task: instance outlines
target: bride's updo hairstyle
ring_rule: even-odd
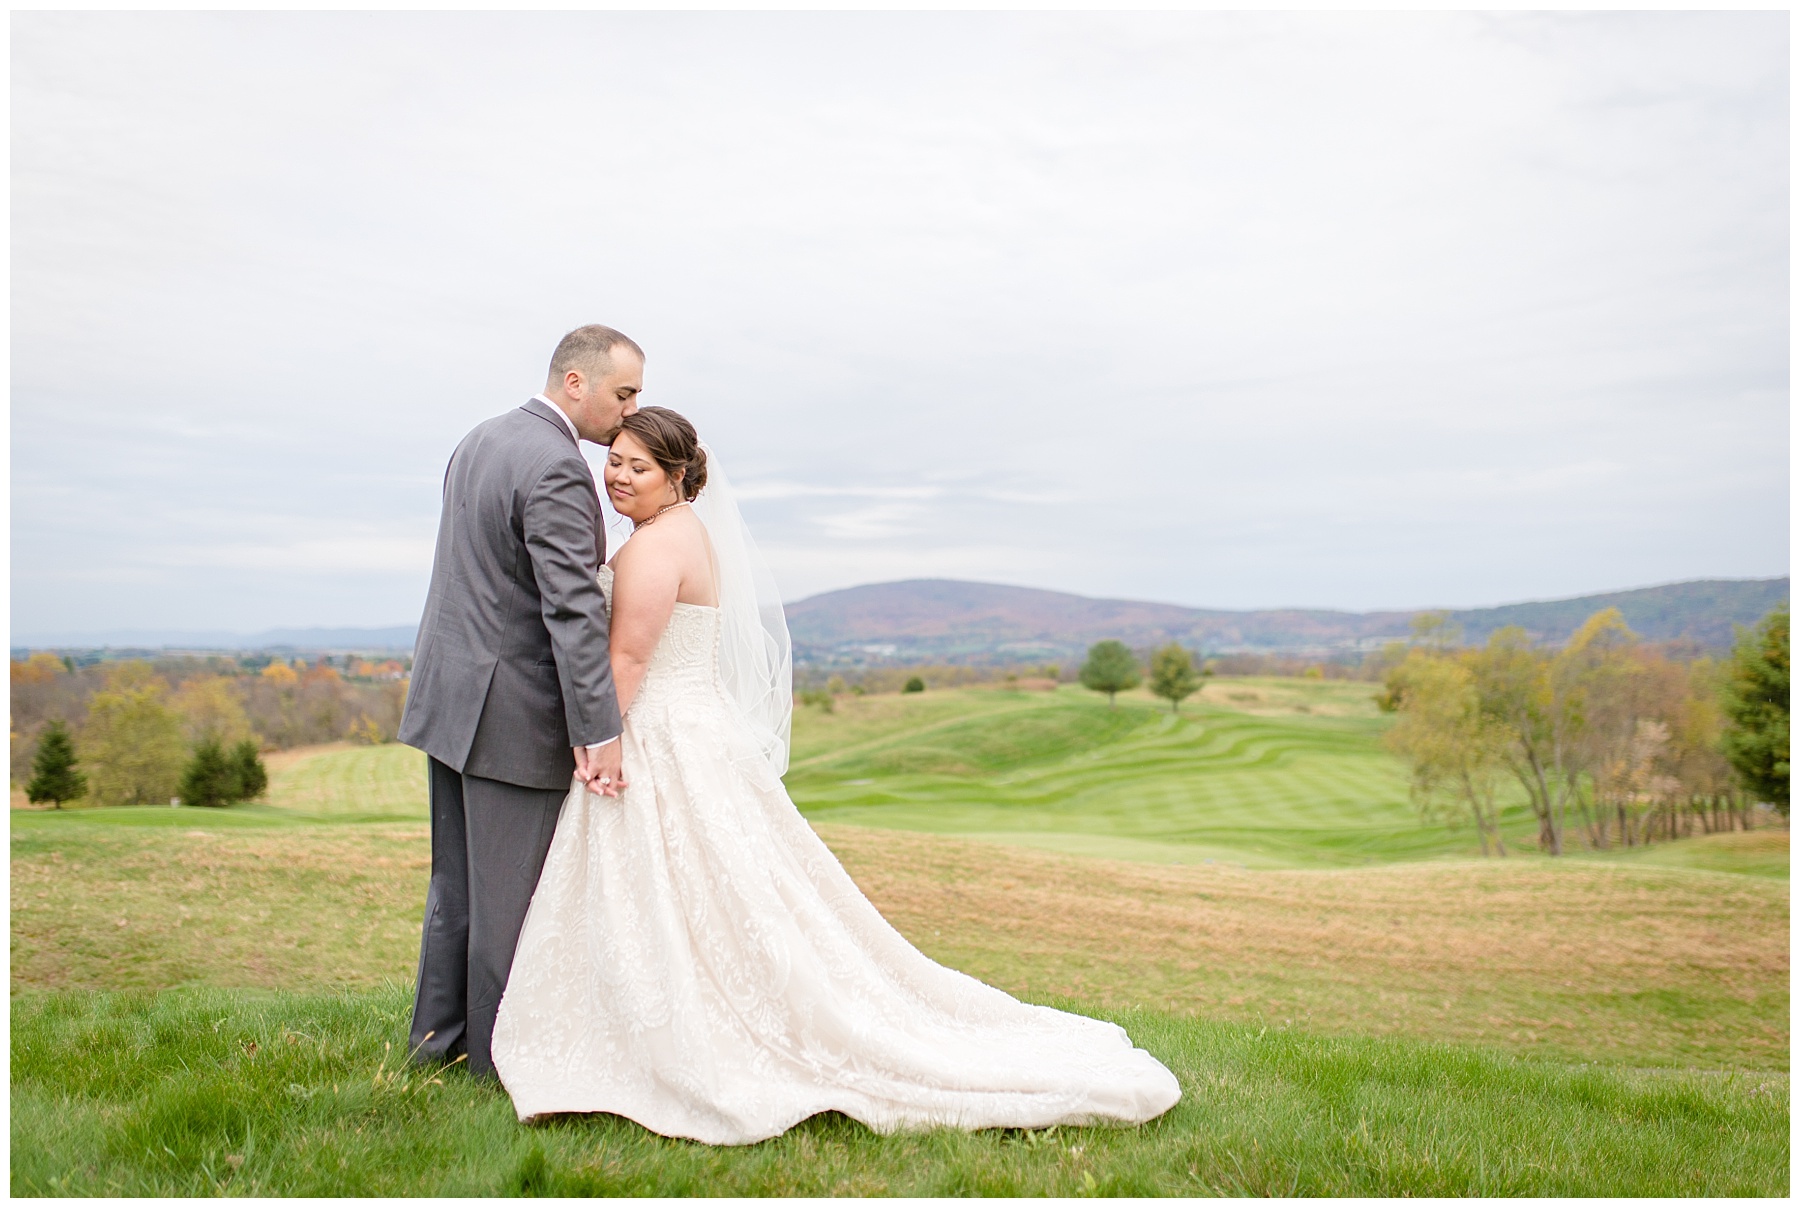
[[[707,458],[692,423],[677,412],[667,408],[648,405],[623,418],[621,431],[630,433],[673,481],[679,477],[678,491],[684,500],[692,501],[705,486],[707,475]]]

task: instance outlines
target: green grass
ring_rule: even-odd
[[[178,829],[235,830],[306,825],[317,821],[312,817],[274,808],[260,802],[234,804],[226,808],[139,806],[77,807],[51,811],[13,810],[10,823],[15,836],[94,833],[123,829]]]
[[[1574,853],[1578,858],[1652,867],[1728,873],[1786,879],[1791,875],[1787,831],[1763,830],[1750,832],[1725,832],[1635,848],[1604,852]]]
[[[188,985],[224,985],[281,988],[328,984],[367,986],[408,976],[417,958],[419,928],[429,863],[428,829],[420,823],[333,826],[287,822],[272,811],[165,809],[156,811],[102,810],[14,818],[11,866],[11,970],[13,987],[157,988]],[[144,824],[167,813],[186,817],[187,827]]]
[[[830,715],[804,709],[796,718],[795,758],[786,781],[797,803],[814,821],[928,831],[1085,854],[1172,863],[1235,862],[1253,868],[1350,866],[1476,854],[1474,833],[1422,824],[1408,798],[1404,769],[1377,744],[1385,722],[1364,699],[1370,687],[1317,681],[1215,685],[1178,715],[1138,694],[1124,694],[1114,709],[1099,695],[1069,687],[1056,692],[969,691],[894,698],[847,699]],[[1534,826],[1521,801],[1511,801],[1504,817],[1515,842],[1531,835]],[[1231,706],[1231,694],[1246,696],[1250,710]]]
[[[423,756],[404,746],[324,749],[273,757],[268,802],[229,808],[12,812],[12,1189],[15,1194],[809,1194],[1784,1195],[1787,1188],[1787,833],[1762,830],[1559,860],[1473,861],[1473,836],[1419,823],[1364,684],[1290,680],[1216,680],[1177,717],[1146,697],[983,689],[841,700],[833,714],[799,711],[788,785],[876,905],[922,950],[1023,997],[1115,1019],[1178,1073],[1186,1098],[1172,1114],[1141,1129],[875,1135],[843,1117],[820,1117],[760,1146],[720,1150],[661,1138],[612,1116],[519,1127],[502,1092],[451,1070],[434,1079],[400,1063],[428,858]],[[1528,839],[1532,821],[1512,802],[1507,834]]]
[[[425,755],[400,743],[335,750],[272,767],[268,801],[272,807],[315,816],[342,819],[381,820],[429,817]]]
[[[842,699],[831,715],[806,707],[796,713],[789,788],[813,821],[945,834],[1063,853],[1168,864],[1228,863],[1251,868],[1349,867],[1475,855],[1473,832],[1422,823],[1407,797],[1405,771],[1377,742],[1387,722],[1372,706],[1370,685],[1359,682],[1248,678],[1212,682],[1176,716],[1142,692],[1123,694],[1115,710],[1100,695],[1069,686],[1054,693],[982,689]],[[14,825],[63,825],[62,818],[176,828],[424,820],[427,816],[424,757],[411,748],[392,744],[274,755],[268,802],[216,811],[154,807],[14,813]],[[1750,836],[1722,835],[1592,857],[1680,868],[1786,876],[1787,856]],[[1508,799],[1503,824],[1519,855],[1531,853],[1535,825],[1520,799]]]
[[[429,819],[425,756],[414,748],[392,743],[374,746],[330,746],[275,753],[267,757],[271,781],[264,800],[221,808],[146,806],[110,807],[77,806],[58,810],[12,810],[13,827],[58,827],[86,822],[112,826],[186,828],[260,827],[318,823],[421,821]]]
[[[910,832],[832,825],[820,833],[885,916],[929,956],[1014,993],[1060,995],[1103,1006],[1149,1005],[1173,1014],[1242,1022],[1289,1021],[1324,1035],[1417,1035],[1547,1058],[1668,1066],[1785,1069],[1787,1061],[1787,883],[1776,879],[1594,860],[1437,861],[1337,870],[1263,870],[1100,860]],[[108,825],[109,814],[99,811],[15,827],[11,871],[13,989],[226,986],[287,990],[367,987],[411,978],[429,865],[428,828],[421,824],[224,824],[230,814],[187,811],[200,826]]]
[[[540,1127],[519,1127],[501,1090],[452,1070],[433,1077],[399,1063],[409,996],[399,987],[355,993],[274,996],[212,990],[140,994],[31,994],[12,1003],[12,1194],[21,1195],[909,1194],[914,1195],[1785,1195],[1787,1187],[1786,1077],[1650,1073],[1539,1064],[1466,1048],[1386,1040],[1333,1039],[1129,1011],[1109,1014],[1178,1074],[1185,1098],[1168,1116],[1138,1129],[1064,1128],[1039,1133],[934,1131],[881,1137],[840,1116],[816,1117],[769,1143],[721,1149],[658,1137],[619,1117],[566,1117]]]

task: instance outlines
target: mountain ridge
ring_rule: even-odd
[[[1561,641],[1595,610],[1616,605],[1636,632],[1650,640],[1686,639],[1713,649],[1729,646],[1736,625],[1749,625],[1789,596],[1789,578],[1705,579],[1582,596],[1461,610],[1206,609],[960,580],[924,579],[865,585],[823,593],[785,605],[797,659],[804,662],[907,661],[997,662],[1077,659],[1093,641],[1114,637],[1140,647],[1176,640],[1209,653],[1256,652],[1345,656],[1406,636],[1418,612],[1446,611],[1468,642],[1479,642],[1504,625],[1517,624],[1542,641]],[[399,626],[283,628],[248,635],[221,631],[130,630],[16,636],[12,648],[363,651],[410,650],[417,627]]]
[[[1371,649],[1409,634],[1411,619],[1422,611],[1446,611],[1468,642],[1481,642],[1497,628],[1517,624],[1540,640],[1559,642],[1596,610],[1618,606],[1635,631],[1650,640],[1686,639],[1713,648],[1729,646],[1736,624],[1751,624],[1788,596],[1787,576],[1766,579],[1698,580],[1553,600],[1531,601],[1480,609],[1353,611],[1322,609],[1225,610],[1089,597],[1037,589],[954,580],[909,580],[826,592],[786,606],[797,658],[809,661],[855,661],[857,654],[888,660],[991,661],[1078,657],[1092,641],[1115,637],[1137,647],[1176,641],[1213,653],[1239,652],[1341,654]]]

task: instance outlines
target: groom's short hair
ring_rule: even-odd
[[[575,329],[564,336],[555,349],[548,372],[548,381],[553,385],[571,370],[594,376],[609,372],[612,366],[612,350],[619,345],[624,345],[636,353],[640,360],[645,360],[643,350],[635,342],[620,332],[604,325],[592,324]]]

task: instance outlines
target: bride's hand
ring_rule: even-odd
[[[573,748],[577,777],[591,790],[606,796],[618,797],[628,783],[622,773],[622,740],[611,742],[593,751],[581,746]]]

